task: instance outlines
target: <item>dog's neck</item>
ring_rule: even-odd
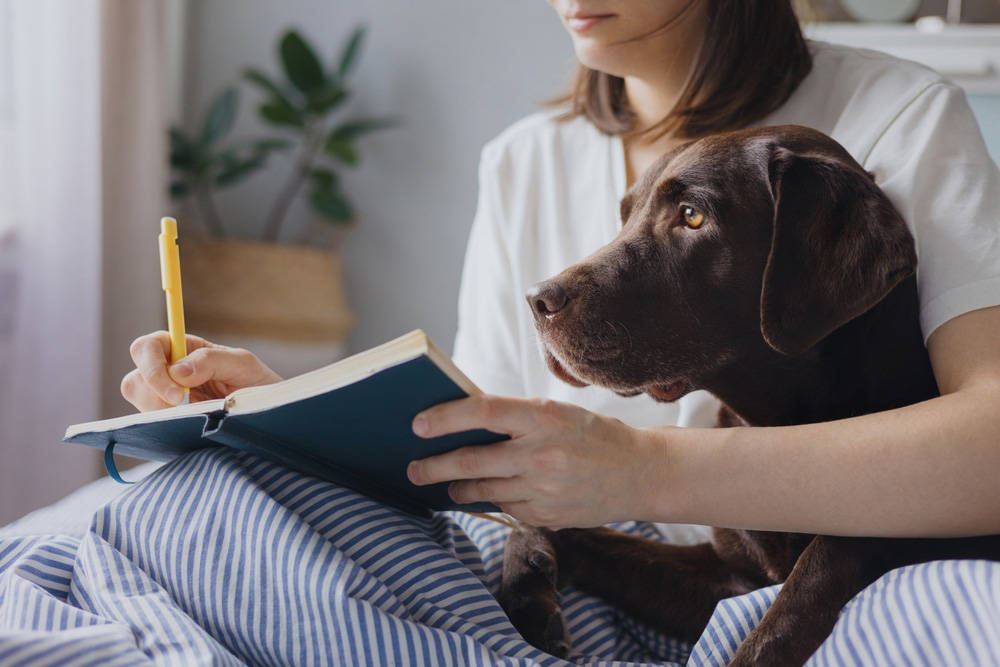
[[[761,341],[761,348],[747,355],[706,383],[706,387],[748,424],[764,426],[798,424],[844,418],[886,410],[932,398],[938,391],[919,326],[915,278],[910,278],[899,285],[876,306],[836,330],[809,350],[793,358],[774,351]]]

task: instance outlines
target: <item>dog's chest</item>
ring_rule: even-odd
[[[714,528],[712,539],[713,546],[720,558],[737,573],[761,585],[784,582],[790,574],[799,557],[815,536],[805,534]]]

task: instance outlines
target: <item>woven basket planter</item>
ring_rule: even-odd
[[[339,256],[332,252],[306,246],[235,240],[200,240],[181,244],[180,251],[182,269],[186,327],[189,332],[209,338],[222,336],[266,339],[299,344],[342,344],[352,326],[353,319],[344,294]]]

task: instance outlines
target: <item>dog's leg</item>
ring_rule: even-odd
[[[555,655],[553,648],[568,650],[570,645],[558,606],[558,589],[569,584],[597,595],[633,618],[667,635],[691,642],[698,638],[720,600],[755,589],[758,585],[738,576],[722,562],[710,544],[688,546],[668,545],[602,528],[553,531],[533,528],[519,534],[516,530],[508,539],[500,601],[515,626],[530,643]]]
[[[551,539],[551,531],[530,528],[510,532],[505,547],[501,585],[498,600],[514,626],[528,643],[557,657],[567,658],[572,645],[561,611],[559,590],[565,583],[559,576],[556,551]]]
[[[832,631],[841,610],[853,597],[887,571],[902,563],[888,563],[884,557],[893,552],[879,539],[817,536],[801,555],[774,602],[761,621],[739,648],[729,667],[800,667],[819,647]]]
[[[942,559],[984,559],[997,560],[1000,556],[1000,536],[942,539],[857,538],[817,536],[802,554],[768,612],[739,648],[729,667],[798,667],[805,663],[831,633],[842,609],[853,597],[890,570],[908,565]]]

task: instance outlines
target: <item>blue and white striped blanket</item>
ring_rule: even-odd
[[[446,513],[424,520],[397,513],[355,493],[232,450],[212,448],[174,461],[99,510],[84,537],[40,536],[0,539],[0,665],[320,665],[559,665],[567,663],[533,649],[518,636],[495,601],[507,528],[472,516]],[[897,570],[883,577],[849,604],[834,632],[810,665],[1000,665],[1000,563],[945,561]],[[567,590],[563,605],[575,644],[571,661],[589,665],[723,665],[770,605],[778,589],[774,587],[722,602],[697,645],[688,646],[640,627],[593,597]],[[643,524],[622,524],[618,528],[660,540],[656,531]]]

